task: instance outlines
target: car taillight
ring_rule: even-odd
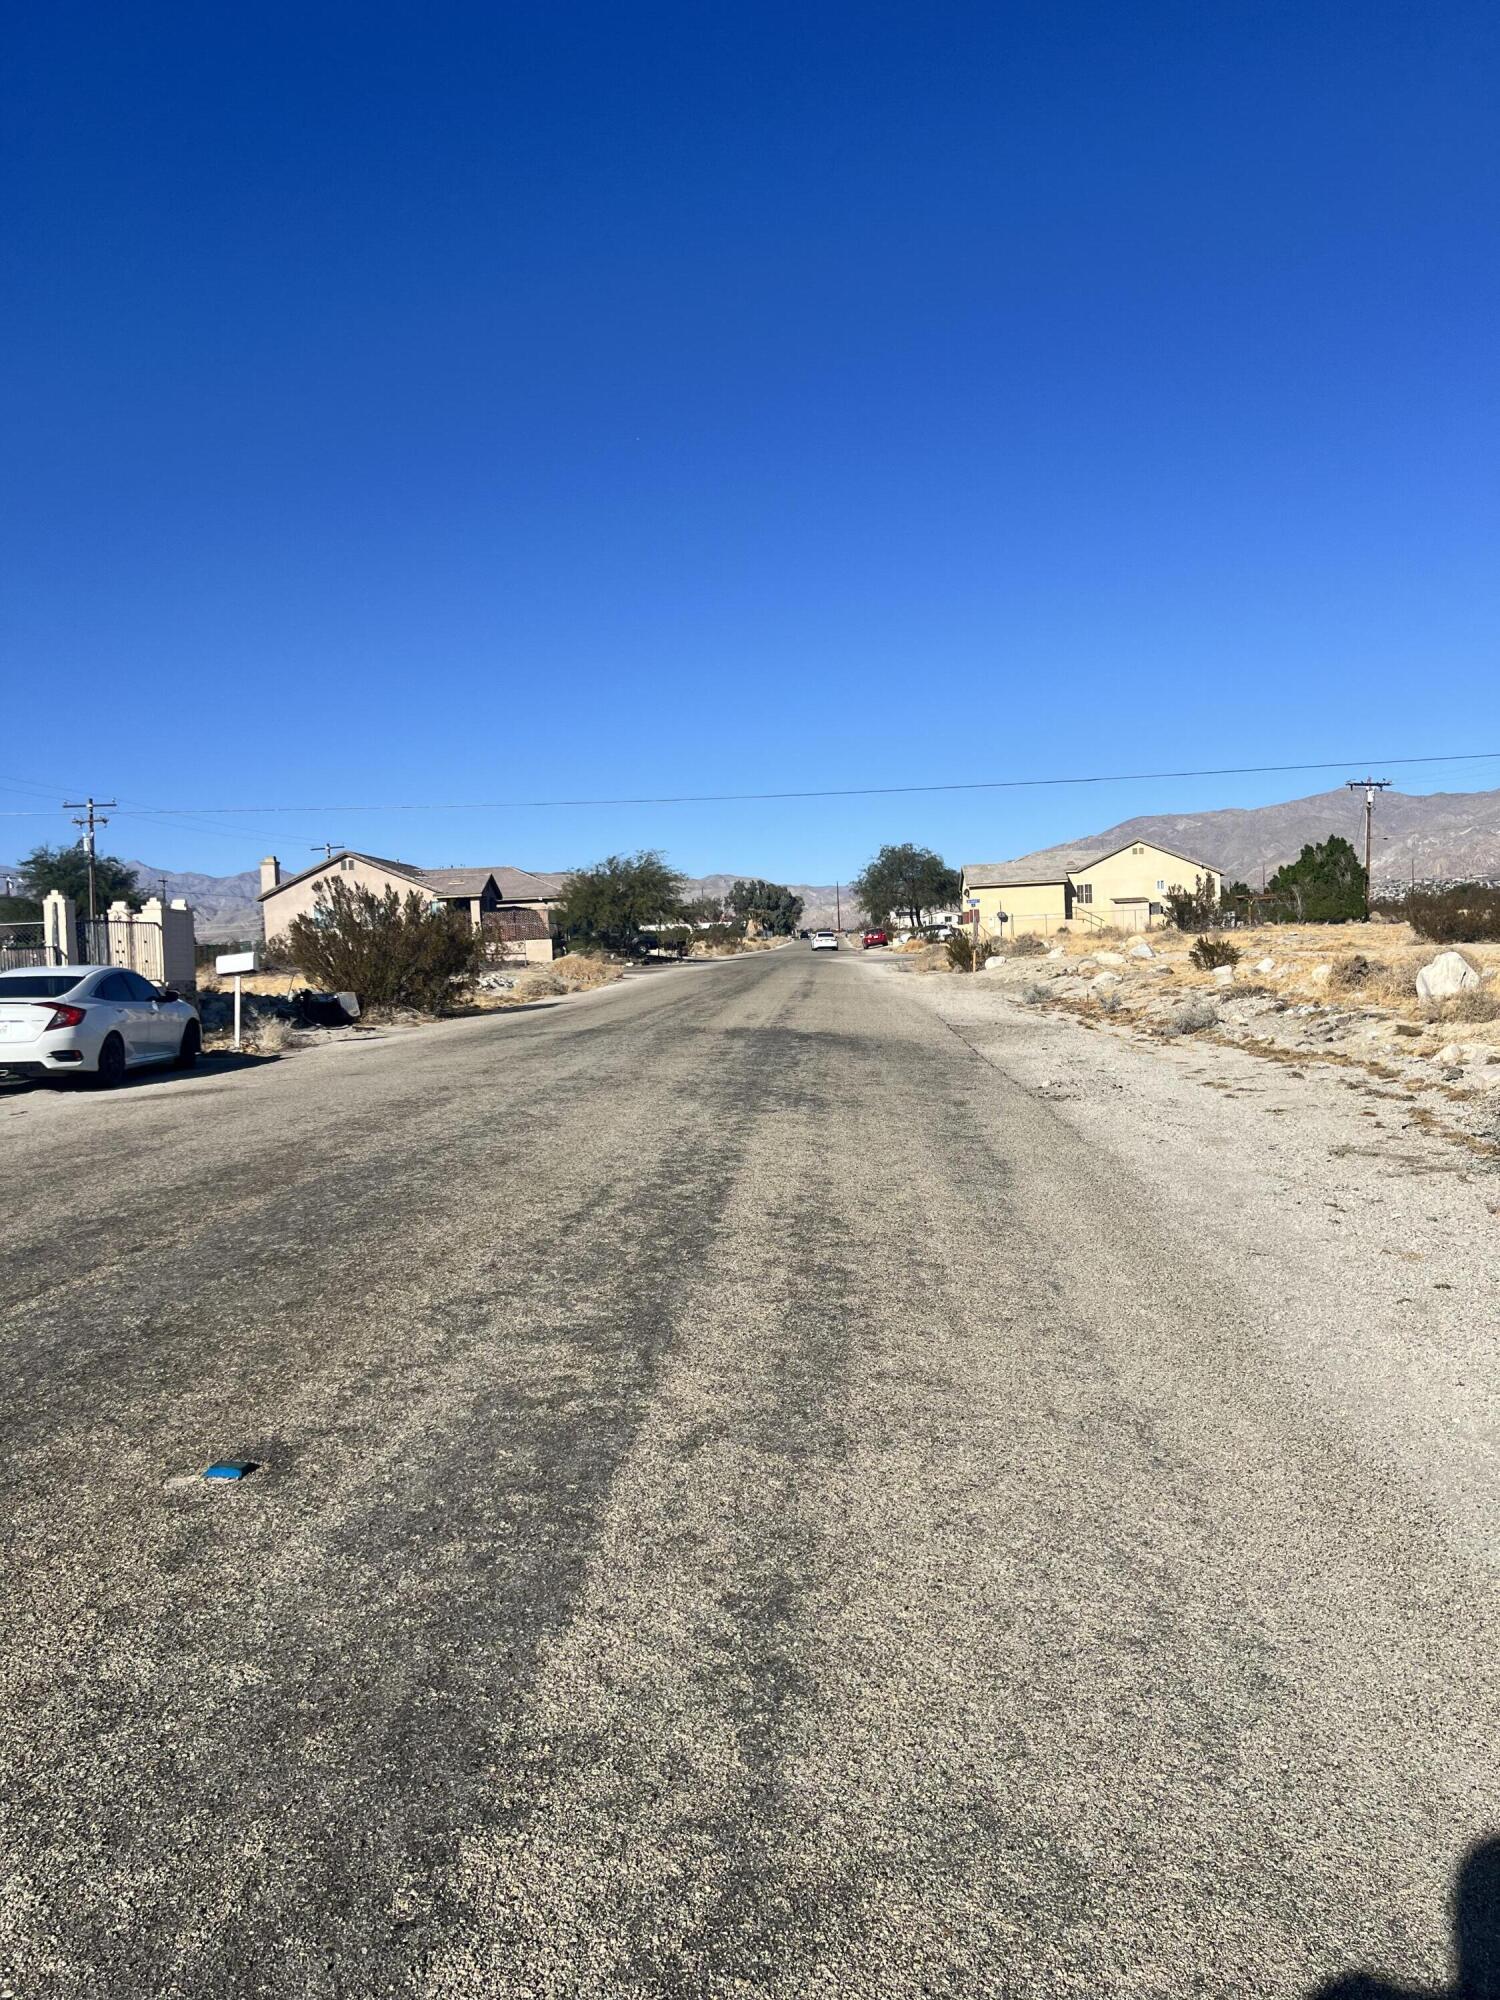
[[[43,1027],[42,1032],[49,1032],[78,1026],[84,1020],[85,1012],[83,1008],[60,1002],[40,1003],[48,1008],[52,1017]]]

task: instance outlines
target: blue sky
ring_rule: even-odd
[[[59,785],[188,814],[115,819],[108,847],[221,873],[328,838],[425,861],[562,865],[652,844],[692,872],[733,867],[801,881],[848,877],[883,839],[925,840],[955,859],[1013,853],[1142,811],[1256,802],[1321,789],[1349,773],[830,802],[448,813],[331,811],[334,806],[806,788],[1499,750],[1498,16],[1479,5],[799,5],[57,6],[7,21],[0,237],[2,812],[52,808]],[[1387,774],[1411,790],[1500,785],[1500,762]],[[67,832],[57,816],[0,818],[0,853]],[[211,806],[299,807],[219,819]]]

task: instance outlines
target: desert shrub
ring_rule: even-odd
[[[1186,932],[1205,931],[1220,919],[1219,901],[1214,879],[1211,875],[1197,875],[1192,890],[1174,882],[1164,893],[1169,922],[1178,930]]]
[[[1200,970],[1207,972],[1223,966],[1233,966],[1241,960],[1242,952],[1222,936],[1205,935],[1198,938],[1192,947],[1189,955],[1193,964]]]
[[[253,1019],[247,1028],[245,1040],[261,1054],[281,1053],[301,1046],[304,1038],[290,1021],[280,1016],[272,1014]]]
[[[560,975],[560,966],[532,965],[519,972],[512,985],[511,992],[516,999],[527,1001],[562,995],[569,989]],[[566,959],[559,964],[567,964]]]
[[[549,968],[562,983],[565,989],[574,991],[591,990],[624,977],[623,968],[594,955],[576,954],[562,959]]]
[[[1500,1019],[1500,997],[1491,987],[1465,988],[1441,1001],[1429,1016],[1445,1022],[1486,1023]]]
[[[284,934],[267,940],[258,947],[260,969],[264,971],[290,973],[301,969],[291,946],[288,936]],[[353,990],[341,988],[337,990]]]
[[[1034,933],[1023,933],[1012,940],[1008,947],[1008,955],[1016,957],[1033,957],[1043,955],[1047,948],[1044,939]]]
[[[285,941],[294,962],[313,985],[357,994],[363,1008],[404,1007],[428,1013],[440,1010],[475,979],[483,963],[486,946],[465,915],[433,907],[414,890],[401,899],[392,887],[382,895],[335,878],[321,886],[313,913],[293,919]]]
[[[1471,882],[1440,891],[1413,891],[1407,898],[1402,910],[1416,935],[1430,942],[1444,943],[1500,940],[1500,886]]]
[[[1336,990],[1349,991],[1365,987],[1375,969],[1364,955],[1357,953],[1344,954],[1333,962],[1328,984]]]
[[[1175,1009],[1163,1025],[1162,1032],[1173,1037],[1198,1032],[1216,1024],[1218,1019],[1217,1008],[1209,1001],[1199,995],[1187,999]]]
[[[955,930],[946,941],[946,951],[949,964],[953,969],[968,972],[982,966],[1001,949],[998,940],[981,937],[976,944],[965,930]]]

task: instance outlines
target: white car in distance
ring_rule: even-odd
[[[169,988],[159,988],[140,975],[124,968],[81,965],[0,970],[0,1078],[56,1079],[83,1076],[105,1089],[121,1081],[129,1069],[159,1063],[191,1068],[201,1050],[201,1029],[196,1009]]]
[[[811,941],[811,949],[815,951],[820,950],[837,950],[839,943],[837,934],[831,930],[824,929],[814,932]]]

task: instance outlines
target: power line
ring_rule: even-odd
[[[944,794],[1153,782],[1249,775],[1282,775],[1333,770],[1362,762],[1407,768],[1500,760],[1499,751],[1371,759],[1356,758],[1248,766],[1083,774],[862,787],[791,789],[783,791],[468,801],[305,802],[292,805],[195,806],[167,808],[119,802],[120,816],[174,819],[191,824],[189,816],[275,816],[288,814],[484,812],[788,801]],[[46,808],[0,809],[0,818],[48,816]],[[28,791],[44,789],[21,781],[3,780]]]
[[[1407,757],[1355,758],[1267,765],[940,782],[923,784],[772,791],[614,797],[365,803],[325,802],[270,806],[195,806],[188,808],[132,807],[132,816],[180,816],[186,812],[216,816],[269,816],[294,813],[467,812],[787,801],[839,798],[898,796],[1151,782],[1247,775],[1277,775],[1341,769],[1360,763],[1410,767],[1500,760],[1500,751]]]

